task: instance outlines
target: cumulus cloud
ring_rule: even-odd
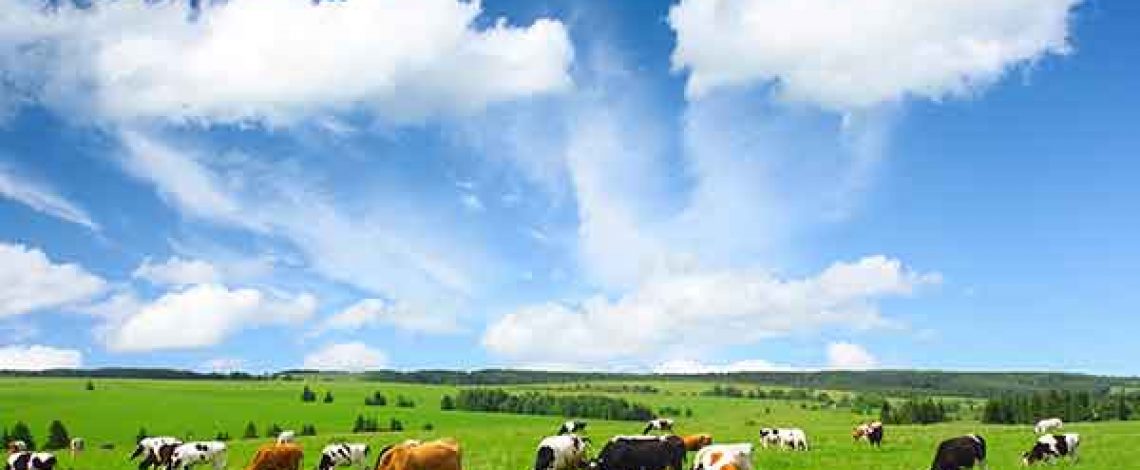
[[[35,371],[54,369],[75,369],[82,367],[82,355],[78,350],[56,348],[48,346],[35,345],[27,346],[10,346],[0,347],[0,370]]]
[[[828,367],[832,369],[845,370],[864,370],[873,368],[878,365],[878,359],[874,356],[862,346],[848,342],[833,342],[828,345],[827,350]]]
[[[0,317],[18,315],[41,310],[68,306],[91,299],[104,291],[107,284],[103,279],[88,272],[79,265],[68,263],[55,263],[41,250],[18,244],[0,243]]]
[[[716,374],[723,373],[776,371],[780,372],[801,370],[790,366],[776,364],[762,359],[752,359],[732,362],[725,364],[707,364],[699,361],[686,359],[674,359],[655,365],[652,369],[653,373],[662,374]]]
[[[663,276],[649,280],[633,291],[613,300],[598,295],[575,305],[552,303],[527,306],[503,316],[489,326],[483,337],[483,345],[496,354],[527,362],[598,362],[616,359],[653,359],[664,351],[691,348],[717,349],[795,333],[816,331],[827,326],[859,330],[888,327],[895,323],[879,314],[875,301],[884,297],[909,295],[919,286],[940,282],[939,275],[918,273],[904,268],[899,261],[881,256],[871,256],[852,263],[836,263],[814,277],[799,279],[782,279],[763,272],[737,271],[701,271]]]
[[[118,324],[108,328],[105,340],[108,348],[115,351],[133,352],[172,349],[193,349],[214,346],[243,329],[268,325],[285,325],[299,323],[311,317],[317,308],[317,298],[308,294],[286,296],[263,292],[255,289],[230,289],[220,285],[200,284],[178,292],[168,293],[151,302],[143,304],[135,311],[118,320]]]
[[[330,344],[319,350],[305,356],[302,368],[325,371],[345,371],[354,372],[379,369],[387,365],[387,356],[381,351],[370,347],[360,342]]]
[[[85,210],[61,195],[51,186],[15,173],[12,169],[0,163],[0,197],[7,198],[22,204],[38,212],[97,231],[99,227]]]
[[[949,96],[960,96],[996,81],[1013,68],[1050,56],[1070,53],[1069,34],[1070,13],[1081,0],[995,0],[986,2],[885,0],[838,2],[827,0],[683,0],[670,10],[669,21],[677,36],[672,58],[674,69],[689,71],[686,92],[690,98],[698,98],[718,88],[772,82],[782,97],[844,111],[912,97],[936,100]]]
[[[408,331],[419,332],[440,333],[455,332],[459,328],[454,318],[442,315],[431,315],[417,310],[405,304],[381,299],[371,298],[358,301],[327,319],[321,330],[348,330],[352,331],[375,326],[385,325]]]
[[[172,257],[164,262],[158,263],[153,263],[148,259],[135,269],[132,276],[138,279],[142,279],[156,285],[165,286],[185,286],[197,284],[210,284],[220,282],[221,278],[220,274],[213,264],[204,261],[184,259],[177,257]]]
[[[482,13],[480,3],[451,0],[335,2],[233,0],[225,2],[201,2],[201,10],[192,14],[182,2],[101,2],[83,10],[64,6],[48,15],[33,1],[4,2],[0,12],[0,63],[12,77],[14,91],[39,99],[83,107],[115,120],[159,118],[176,122],[196,122],[285,124],[330,113],[364,110],[398,122],[442,114],[468,113],[493,103],[564,90],[572,85],[568,70],[574,50],[562,22],[543,18],[525,26],[510,25],[502,18],[485,27],[476,26]]]

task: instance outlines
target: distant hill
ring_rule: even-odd
[[[331,373],[308,370],[287,370],[271,374],[255,375],[238,372],[225,374],[197,372],[173,369],[131,368],[103,368],[99,369],[55,370],[36,372],[8,371],[0,372],[0,377],[50,377],[121,378],[183,380],[294,380],[318,378],[332,380],[355,380],[452,385],[503,385],[600,381],[635,381],[658,380],[715,382],[780,387],[858,391],[894,394],[927,394],[986,397],[1008,392],[1029,392],[1055,390],[1086,391],[1104,393],[1114,388],[1140,388],[1140,378],[1101,376],[1083,374],[1028,372],[958,372],[899,370],[795,372],[751,372],[689,375],[576,372],[553,372],[522,370],[492,369],[473,371],[430,370],[412,371],[395,371],[385,370],[360,373]]]

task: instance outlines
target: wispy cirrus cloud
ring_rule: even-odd
[[[100,227],[84,209],[59,193],[56,189],[45,183],[18,173],[9,165],[0,162],[0,196],[15,201],[43,214],[68,222],[80,225],[94,231],[99,231]]]

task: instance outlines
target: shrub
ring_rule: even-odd
[[[456,407],[454,399],[451,395],[444,395],[441,400],[440,406],[441,410],[454,410]]]
[[[415,408],[415,402],[411,399],[402,395],[398,395],[396,401],[396,406],[403,408]]]
[[[315,402],[317,398],[316,393],[312,391],[312,389],[307,385],[305,385],[302,392],[301,398],[302,402]]]
[[[300,436],[316,436],[317,432],[315,426],[311,424],[306,424],[301,427]]]
[[[399,420],[395,418],[391,418],[389,424],[389,431],[402,431],[404,428],[403,423]]]
[[[266,437],[275,438],[280,435],[283,430],[278,424],[274,423],[267,428]]]
[[[92,381],[88,380],[85,385],[85,390],[90,391],[96,390],[95,389],[95,387]]]
[[[243,434],[243,438],[248,439],[258,438],[259,436],[257,432],[256,427],[253,422],[248,422]]]
[[[29,427],[25,423],[18,421],[13,427],[9,436],[9,441],[21,440],[27,444],[29,450],[35,450],[36,448],[34,440]]]
[[[215,435],[214,439],[218,441],[223,441],[223,442],[231,440],[231,437],[229,433],[224,431],[220,431]]]
[[[56,450],[68,448],[71,439],[66,429],[60,420],[53,420],[49,426],[48,437],[43,449],[47,450]]]
[[[366,406],[386,406],[387,402],[386,397],[379,391],[375,391],[371,397],[366,397],[364,402]]]
[[[323,399],[323,403],[332,403],[334,402],[334,398],[330,391],[326,391],[326,393]]]
[[[432,431],[434,430],[434,426],[433,424],[429,422],[430,423],[426,423],[422,426],[422,430],[427,431]]]

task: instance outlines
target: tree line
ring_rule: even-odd
[[[624,399],[594,395],[556,395],[547,393],[529,392],[513,394],[500,389],[475,388],[461,390],[453,399],[449,394],[441,399],[441,409],[471,411],[560,416],[615,420],[643,421],[655,418],[652,409],[642,404],[630,402]]]
[[[1108,393],[1097,393],[1086,391],[1053,390],[1048,392],[1030,393],[1006,393],[989,400],[983,410],[982,421],[987,423],[1004,424],[1032,424],[1041,419],[1057,417],[1065,421],[1129,420],[1140,406],[1140,394]]]

